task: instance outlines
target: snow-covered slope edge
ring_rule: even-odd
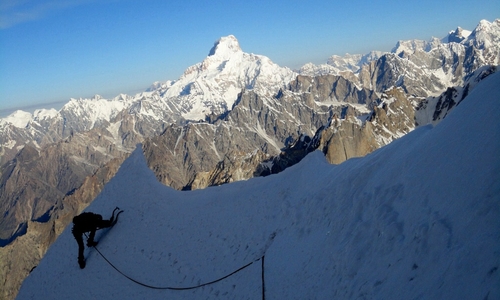
[[[267,299],[348,299],[352,298],[403,299],[496,299],[500,297],[500,231],[500,158],[500,129],[497,121],[500,117],[497,87],[500,82],[500,73],[496,73],[479,84],[463,102],[435,127],[422,127],[363,158],[353,159],[336,166],[328,164],[321,153],[314,152],[298,164],[276,175],[190,192],[180,192],[161,185],[147,167],[140,147],[122,165],[119,172],[87,210],[108,215],[116,205],[125,210],[118,224],[99,242],[98,249],[125,273],[147,284],[162,286],[191,286],[219,278],[265,254],[265,283]],[[254,264],[221,282],[198,289],[186,291],[154,290],[133,283],[115,271],[94,251],[87,252],[87,268],[80,271],[76,261],[77,246],[68,227],[50,249],[39,265],[23,283],[17,299],[87,299],[94,298],[111,299],[261,299],[261,264]]]

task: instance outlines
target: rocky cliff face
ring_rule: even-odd
[[[43,218],[36,221],[28,221],[24,223],[24,228],[25,234],[19,236],[12,242],[4,247],[0,247],[0,275],[2,287],[0,298],[5,299],[13,299],[17,293],[23,279],[34,269],[49,247],[54,242],[57,237],[71,221],[74,216],[82,211],[100,192],[106,183],[114,176],[125,157],[112,159],[112,160],[96,171],[93,175],[86,177],[81,186],[63,197],[56,197],[54,203],[51,204],[51,209],[44,214]]]
[[[308,153],[320,147],[331,163],[339,163],[353,157],[362,156],[413,130],[415,125],[413,104],[401,88],[390,89],[379,98],[375,93],[366,89],[357,89],[354,84],[339,76],[326,75],[315,77],[299,76],[274,97],[261,96],[252,91],[242,92],[231,111],[212,122],[191,123],[183,126],[173,125],[168,128],[159,136],[145,141],[144,150],[149,165],[161,182],[178,189],[203,188],[210,185],[216,185],[276,173],[297,162]]]
[[[264,158],[268,155],[277,155],[286,144],[292,141],[303,131],[309,134],[314,133],[319,125],[327,121],[330,113],[327,109],[314,106],[310,107],[300,102],[300,96],[293,95],[276,97],[261,96],[252,91],[246,91],[240,94],[231,111],[212,122],[190,123],[186,125],[173,125],[166,129],[160,136],[146,140],[144,144],[145,154],[151,169],[155,171],[159,180],[168,185],[178,189],[186,189],[206,187],[200,183],[213,184],[219,184],[253,177],[254,169],[240,161],[257,162],[256,156]],[[221,171],[222,166],[229,166],[238,169],[230,176],[227,170]],[[221,181],[213,180],[220,177],[225,179]],[[227,174],[222,177],[221,173]]]
[[[401,88],[394,88],[387,91],[382,95],[379,105],[375,106],[364,122],[352,115],[347,115],[345,119],[340,119],[336,118],[323,130],[319,147],[324,153],[330,163],[338,164],[350,158],[363,156],[385,145],[409,132],[415,128],[414,117],[414,108],[412,102]]]
[[[150,124],[134,115],[127,114],[118,122],[114,119],[101,122],[105,125],[110,124],[111,131],[97,127],[85,132],[70,132],[67,137],[55,143],[37,147],[29,145],[24,146],[16,156],[1,167],[0,204],[4,216],[0,221],[2,247],[0,247],[0,268],[5,271],[0,274],[0,278],[3,283],[2,298],[9,299],[14,297],[23,279],[38,262],[54,239],[71,221],[72,217],[83,210],[97,195],[105,184],[114,174],[123,160],[143,137],[142,133],[151,130]]]
[[[56,237],[54,226],[54,222],[41,223],[28,221],[26,225],[29,229],[26,234],[22,235],[12,243],[5,247],[0,248],[0,275],[2,288],[0,294],[1,299],[13,299],[16,295],[22,281],[38,264],[39,260],[42,258],[49,247],[55,241]]]
[[[24,224],[29,221],[38,221],[46,219],[54,205],[57,201],[72,193],[83,184],[86,177],[94,173],[112,159],[122,157],[128,153],[122,145],[115,145],[113,141],[108,139],[109,133],[95,129],[85,133],[72,135],[57,143],[49,145],[39,150],[28,145],[23,148],[14,159],[2,166],[0,191],[2,199],[0,207],[6,213],[0,222],[1,226],[0,237],[4,246],[17,236],[15,232],[20,224]],[[135,143],[143,140],[136,137]]]
[[[498,66],[483,66],[467,76],[467,79],[462,86],[452,86],[447,88],[445,92],[438,96],[434,97],[429,97],[419,101],[416,110],[415,120],[417,125],[432,124],[436,124],[446,117],[447,114],[462,101],[477,84],[479,82],[488,76],[497,71]]]

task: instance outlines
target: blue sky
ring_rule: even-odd
[[[98,0],[1,0],[0,5],[0,112],[16,108],[25,108],[58,106],[54,104],[40,104],[67,101],[71,98],[89,97],[95,94],[112,97],[122,92],[132,94],[146,88],[155,81],[176,80],[188,66],[204,60],[216,39],[233,33],[238,39],[243,51],[267,56],[280,65],[296,69],[307,62],[324,63],[332,54],[359,53],[363,54],[373,50],[389,51],[400,39],[428,39],[432,36],[441,37],[458,26],[472,30],[482,18],[491,21],[500,17],[500,6],[497,0],[485,0],[479,5],[469,1],[358,1],[293,1],[230,1]]]

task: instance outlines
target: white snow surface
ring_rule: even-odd
[[[20,110],[17,110],[8,116],[4,118],[0,119],[0,125],[4,126],[8,124],[10,124],[16,127],[21,128],[25,128],[33,116],[31,113]]]
[[[96,122],[104,120],[109,121],[121,111],[134,101],[126,95],[122,94],[110,100],[101,97],[99,94],[90,99],[71,99],[68,103],[63,106],[62,111],[67,111],[78,116],[83,116],[87,119],[81,121],[91,124],[89,127],[90,130]]]
[[[364,64],[368,64],[372,61],[376,60],[386,53],[381,51],[372,51],[367,54],[363,55],[359,54],[351,54],[347,53],[343,56],[333,55],[328,59],[326,64],[316,65],[312,63],[308,63],[301,67],[298,71],[299,75],[309,76],[330,75],[340,75],[344,72],[352,71],[356,75]]]
[[[146,163],[140,147],[125,161],[116,175],[86,210],[103,214],[106,219],[116,205],[124,210],[117,224],[100,239],[103,229],[96,234],[99,251],[122,272],[145,284],[163,287],[187,287],[216,280],[265,255],[265,299],[500,299],[500,124],[500,106],[497,87],[500,83],[500,72],[485,78],[439,125],[422,127],[363,158],[351,159],[340,165],[329,165],[321,152],[313,152],[296,165],[278,174],[189,192],[176,191],[159,183]],[[86,249],[87,265],[82,271],[77,265],[77,245],[68,226],[51,247],[38,266],[23,283],[17,299],[262,299],[261,261],[257,261],[239,272],[219,282],[196,289],[184,291],[150,289],[130,281],[115,270],[93,249]]]
[[[40,121],[49,119],[53,118],[57,116],[58,112],[56,109],[50,108],[52,109],[38,109],[34,111],[33,115],[33,119],[36,121]]]

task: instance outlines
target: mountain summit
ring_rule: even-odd
[[[233,53],[237,52],[241,52],[242,50],[240,47],[239,43],[235,36],[231,35],[225,37],[221,37],[220,39],[215,42],[213,48],[209,51],[209,56],[217,55],[216,56],[228,58]]]
[[[212,114],[218,115],[226,112],[231,109],[239,94],[244,89],[251,89],[263,95],[273,95],[294,78],[298,74],[285,67],[280,67],[265,56],[247,53],[243,52],[236,37],[231,35],[221,38],[215,42],[208,55],[203,61],[188,68],[180,78],[172,84],[161,85],[156,90],[168,102],[170,107],[177,109],[182,117],[188,120],[202,120]]]
[[[470,35],[471,31],[465,30],[463,28],[459,27],[457,27],[457,29],[453,31],[450,31],[450,32],[446,37],[441,40],[444,43],[452,43],[452,42],[456,43],[460,43],[464,40]]]

